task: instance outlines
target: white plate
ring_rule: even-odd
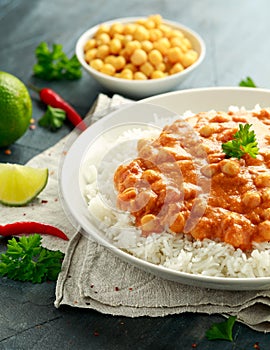
[[[219,110],[227,110],[229,106],[234,105],[239,107],[244,106],[248,109],[252,109],[257,103],[262,107],[270,107],[270,90],[246,88],[219,88],[207,88],[178,91],[157,96],[132,104],[110,113],[92,125],[78,137],[70,146],[61,166],[60,177],[60,188],[65,207],[68,213],[81,227],[85,232],[90,237],[106,247],[119,257],[127,262],[156,275],[162,278],[186,284],[208,288],[230,290],[260,290],[270,288],[270,277],[246,278],[231,278],[211,277],[180,272],[156,265],[147,262],[130,255],[119,249],[109,242],[91,220],[88,212],[86,203],[80,191],[80,167],[86,156],[88,150],[97,140],[98,136],[105,133],[120,124],[122,128],[127,128],[137,123],[147,123],[154,124],[157,115],[169,113],[183,114],[187,110],[194,112],[207,111],[212,109]]]

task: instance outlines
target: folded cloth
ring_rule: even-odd
[[[52,224],[62,229],[70,238],[69,242],[63,241],[55,237],[43,236],[42,244],[51,249],[59,249],[65,253],[62,269],[57,280],[55,306],[68,305],[75,307],[94,309],[105,314],[118,315],[130,317],[147,316],[155,317],[186,312],[192,312],[212,314],[237,315],[237,320],[258,331],[270,332],[270,290],[260,291],[233,291],[213,290],[191,286],[165,280],[143,271],[123,261],[107,249],[81,233],[79,229],[74,222],[67,220],[67,214],[58,192],[58,172],[59,166],[69,140],[69,135],[54,146],[32,159],[27,165],[43,167],[49,166],[50,176],[48,184],[37,199],[31,204],[22,208],[11,208],[1,207],[1,220],[10,222],[34,220]],[[101,118],[104,110],[108,110],[127,101],[120,96],[116,95],[111,99],[101,93],[94,107],[89,113],[93,121]]]

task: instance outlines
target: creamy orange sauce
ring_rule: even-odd
[[[129,163],[119,166],[114,175],[114,182],[118,193],[117,204],[120,209],[128,211],[134,216],[136,226],[141,228],[142,234],[146,236],[154,232],[159,233],[168,229],[172,234],[182,232],[200,240],[207,238],[214,240],[226,242],[238,248],[245,250],[251,249],[253,242],[270,241],[270,113],[266,108],[257,113],[245,112],[203,112],[185,120],[177,120],[172,124],[164,127],[158,138],[151,140],[139,140],[138,145],[138,157]],[[259,153],[255,159],[248,155],[244,155],[240,160],[236,158],[227,158],[221,147],[222,144],[232,139],[240,124],[251,123],[260,148]]]

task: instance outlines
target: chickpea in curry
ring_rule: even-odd
[[[140,228],[144,236],[154,233],[160,233],[166,230],[172,234],[183,233],[197,240],[209,239],[228,243],[235,247],[244,250],[251,250],[253,242],[270,241],[270,129],[270,113],[268,109],[262,109],[256,112],[242,110],[223,112],[202,112],[186,119],[178,119],[170,125],[165,126],[159,136],[154,139],[142,139],[138,141],[138,157],[127,164],[123,164],[118,167],[114,175],[114,182],[117,193],[117,206],[122,210],[130,212],[134,217],[135,225]],[[222,150],[222,144],[232,139],[238,129],[240,123],[250,123],[255,131],[259,147],[259,153],[256,158],[252,158],[248,153],[241,158],[228,158]]]

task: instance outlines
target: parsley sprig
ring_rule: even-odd
[[[51,251],[41,246],[41,237],[38,233],[27,237],[23,236],[17,241],[14,237],[8,241],[7,247],[7,251],[0,256],[0,276],[6,276],[11,279],[22,281],[29,281],[33,283],[40,283],[48,280],[55,281],[60,271],[64,254],[59,251]]]
[[[233,341],[233,333],[232,335],[233,327],[234,325],[236,320],[236,316],[230,316],[226,321],[218,323],[214,323],[206,333],[206,336],[208,340],[212,340],[221,339],[231,341]]]
[[[39,119],[38,124],[43,127],[47,128],[53,131],[55,131],[60,128],[62,127],[63,123],[66,118],[66,112],[63,110],[59,108],[55,108],[48,105],[47,110],[43,116]]]
[[[33,68],[33,72],[35,76],[42,79],[47,81],[67,79],[68,80],[73,80],[81,78],[82,74],[81,70],[81,66],[75,54],[69,59],[65,53],[63,52],[62,45],[58,44],[52,44],[52,50],[50,50],[46,42],[41,42],[37,47],[35,51],[37,62]]]
[[[246,77],[246,79],[241,80],[239,84],[239,86],[246,87],[255,88],[257,87],[255,83],[254,82],[251,77]]]
[[[257,155],[259,150],[257,141],[256,140],[256,136],[253,130],[250,130],[250,129],[252,125],[250,124],[241,124],[239,125],[239,129],[234,135],[234,139],[222,144],[222,148],[225,154],[230,157],[235,157],[239,159],[245,154],[249,154],[252,158],[256,158]]]

